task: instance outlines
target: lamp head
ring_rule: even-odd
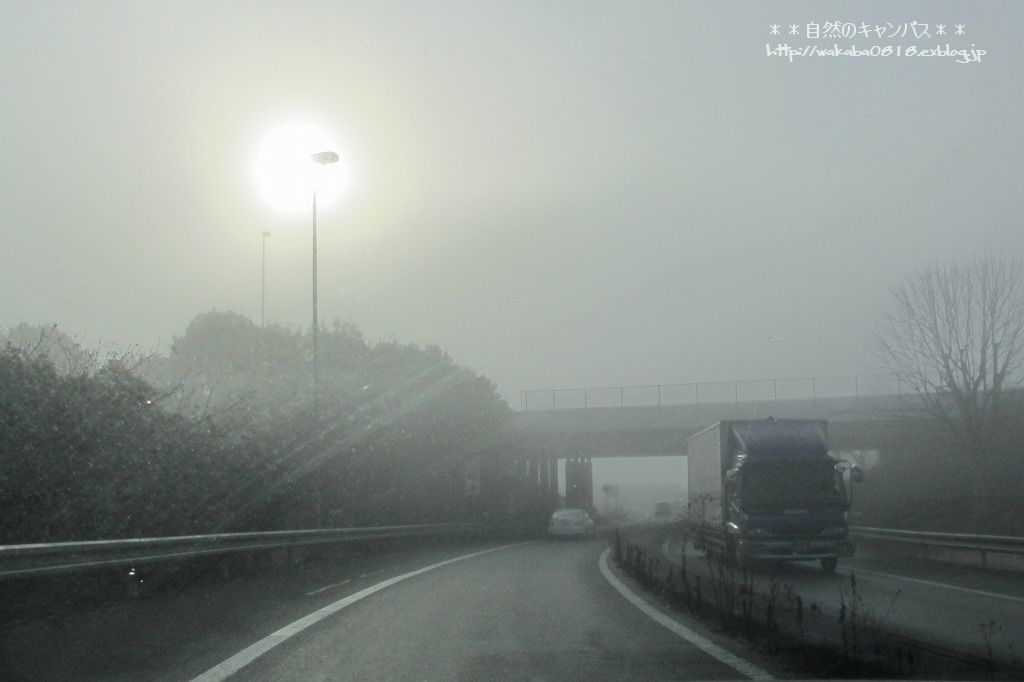
[[[338,162],[339,158],[338,154],[333,151],[320,151],[322,152],[315,153],[311,155],[311,159],[316,163],[323,165],[325,165]]]

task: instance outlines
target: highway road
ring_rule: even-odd
[[[219,679],[236,669],[241,680],[363,680],[367,679],[468,680],[540,680],[747,679],[734,666],[748,663],[720,650],[715,657],[654,620],[624,598],[602,572],[599,563],[606,544],[601,540],[582,542],[531,542],[490,551],[413,575],[369,594],[329,613],[303,629],[301,623],[289,626],[208,672],[204,679]],[[756,665],[745,668],[757,677]]]
[[[543,540],[499,546],[430,547],[379,556],[344,554],[295,569],[270,571],[114,603],[97,610],[30,622],[4,633],[0,648],[0,679],[204,680],[239,679],[275,680],[414,679],[420,680],[725,679],[766,678],[787,662],[760,656],[741,640],[729,640],[684,617],[669,614],[627,589],[632,583],[601,562],[607,546],[603,540],[549,542]],[[808,606],[816,601],[824,613],[835,614],[840,590],[849,591],[849,571],[856,571],[863,612],[898,630],[981,654],[985,646],[979,623],[996,621],[998,629],[991,639],[996,656],[1014,656],[1024,649],[1024,583],[1017,574],[868,557],[841,563],[839,575],[826,575],[814,566],[793,565],[756,574],[759,591],[774,583],[793,588]],[[661,559],[679,558],[678,537],[660,542]],[[688,562],[693,576],[706,561],[689,549]]]

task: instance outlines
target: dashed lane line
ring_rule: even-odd
[[[359,591],[319,609],[272,633],[194,678],[193,682],[219,682],[239,671],[278,645],[337,612],[371,595],[397,583],[450,564],[509,548],[530,543],[514,543],[464,555],[443,561],[391,578]]]
[[[320,588],[305,593],[305,596],[313,596],[336,587],[344,585],[350,583],[352,579],[347,579],[342,581],[324,586]]]

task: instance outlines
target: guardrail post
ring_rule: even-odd
[[[620,407],[624,407],[624,387],[620,386]]]
[[[660,384],[657,386],[658,400],[658,406],[661,407],[662,405],[662,387]]]

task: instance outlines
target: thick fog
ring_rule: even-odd
[[[309,121],[329,132],[352,172],[345,198],[320,212],[320,319],[352,321],[370,338],[437,343],[458,361],[492,378],[515,406],[521,389],[844,374],[876,371],[872,337],[893,286],[910,269],[939,260],[1019,252],[1024,245],[1020,180],[1024,6],[1016,2],[799,3],[653,2],[331,2],[0,3],[0,288],[0,327],[54,322],[84,340],[164,350],[196,314],[216,307],[260,319],[261,231],[271,232],[266,244],[266,320],[297,328],[310,325],[310,215],[279,213],[259,197],[253,178],[254,155],[266,131],[291,120]],[[796,40],[769,34],[769,25],[815,21],[966,25],[966,35],[940,41],[987,51],[981,63],[960,64],[949,58],[796,60],[767,57],[765,45]]]

